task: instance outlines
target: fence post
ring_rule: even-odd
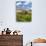
[[[31,46],[32,46],[32,42],[31,41]]]

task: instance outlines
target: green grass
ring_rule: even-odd
[[[32,11],[23,11],[21,12],[16,12],[16,21],[19,22],[31,22],[32,20]]]

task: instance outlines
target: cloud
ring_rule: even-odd
[[[17,8],[24,9],[31,9],[32,7],[32,3],[30,2],[27,3],[26,1],[16,1],[17,4],[16,5]]]

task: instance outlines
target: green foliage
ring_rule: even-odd
[[[22,12],[17,12],[16,15],[16,20],[19,22],[28,22],[32,21],[32,15],[31,11],[20,11]]]

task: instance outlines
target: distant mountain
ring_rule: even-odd
[[[32,2],[20,1],[16,1],[16,7],[17,9],[21,9],[28,10],[32,8]]]

